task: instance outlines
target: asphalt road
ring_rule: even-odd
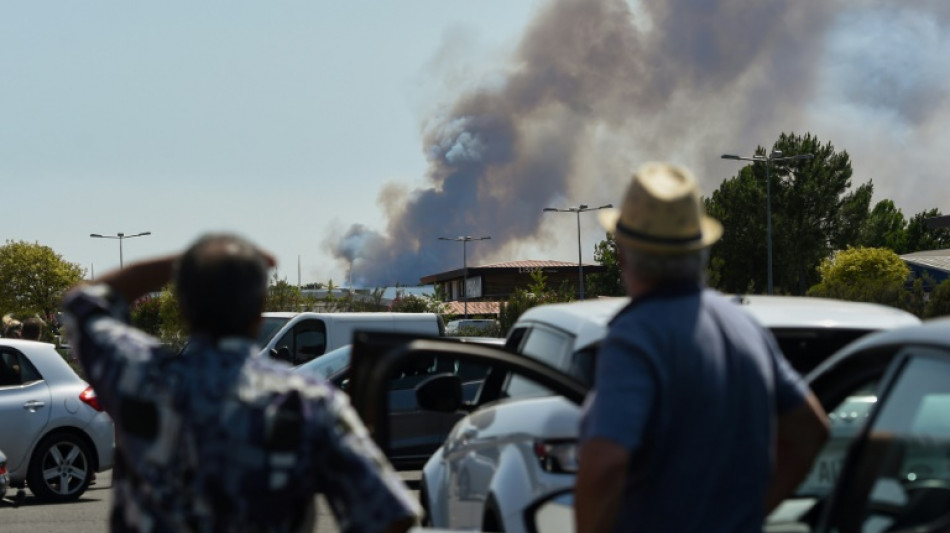
[[[15,508],[8,502],[0,503],[0,530],[4,533],[100,533],[108,531],[107,519],[111,503],[111,471],[99,474],[96,483],[76,502],[64,504],[47,504],[37,501],[27,489],[26,498],[21,506]],[[339,531],[332,515],[322,499],[318,497],[318,516],[317,533],[335,533]],[[402,475],[414,492],[420,472],[406,472]]]

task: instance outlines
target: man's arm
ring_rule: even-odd
[[[629,453],[625,448],[607,439],[601,438],[593,438],[583,444],[579,452],[579,470],[575,490],[575,519],[576,531],[580,533],[598,533],[612,531],[616,519],[626,478]]]
[[[767,491],[766,512],[771,512],[784,500],[791,495],[808,474],[816,457],[829,436],[829,425],[826,414],[814,394],[808,393],[801,404],[778,415],[776,434],[776,466]]]
[[[159,291],[171,280],[174,264],[178,257],[177,254],[138,262],[124,268],[111,271],[99,278],[98,282],[108,285],[114,291],[122,296],[126,302],[130,304],[139,298],[151,292]]]

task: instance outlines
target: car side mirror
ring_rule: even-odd
[[[458,375],[450,374],[439,374],[426,379],[415,387],[416,399],[418,405],[426,410],[442,412],[455,412],[462,406],[463,398],[462,381]]]

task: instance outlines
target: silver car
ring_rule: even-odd
[[[24,340],[0,338],[0,447],[6,455],[10,484],[17,487],[27,486],[36,497],[43,501],[60,502],[76,500],[85,492],[96,473],[112,467],[114,458],[114,427],[112,421],[99,405],[94,391],[66,362],[52,344]]]
[[[438,528],[517,532],[525,531],[523,516],[528,506],[540,496],[573,487],[576,468],[576,450],[581,410],[576,403],[528,379],[515,375],[505,381],[498,401],[479,402],[457,424],[444,443],[425,464],[419,490],[429,523]],[[788,359],[804,375],[838,349],[867,333],[920,323],[918,318],[903,311],[879,305],[814,298],[754,296],[733,298],[736,304],[743,307],[774,333]],[[539,306],[526,311],[508,333],[507,350],[538,360],[591,386],[597,351],[612,317],[629,302],[625,297]],[[838,466],[844,451],[834,448],[824,454],[822,464]],[[813,474],[809,484],[829,490],[833,476]],[[858,410],[861,398],[854,398],[847,413]],[[847,438],[847,427],[835,443]]]

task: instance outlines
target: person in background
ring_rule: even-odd
[[[23,321],[22,330],[22,339],[29,340],[40,341],[42,337],[44,329],[44,322],[40,318],[32,317]]]
[[[7,314],[2,317],[2,336],[5,338],[21,338],[22,334],[22,323],[14,318],[13,318],[11,314]]]
[[[250,242],[231,234],[208,234],[181,254],[144,261],[101,276],[95,284],[76,287],[64,298],[64,316],[70,340],[100,401],[116,424],[116,464],[113,475],[113,508],[110,520],[113,531],[187,532],[192,531],[311,531],[315,520],[314,495],[323,492],[342,532],[404,531],[418,520],[418,505],[371,439],[344,395],[325,383],[291,372],[288,365],[258,356],[255,341],[267,290],[267,273],[275,260]],[[182,317],[190,331],[190,340],[180,355],[166,350],[158,340],[128,325],[128,304],[173,279]]]
[[[766,514],[801,483],[828,435],[828,423],[821,405],[782,355],[772,335],[726,297],[702,285],[709,247],[722,236],[722,224],[704,214],[697,183],[688,169],[663,163],[650,163],[640,168],[630,183],[621,209],[603,213],[601,223],[616,238],[623,282],[632,302],[613,319],[598,356],[594,388],[587,398],[581,424],[581,442],[575,503],[577,531],[761,532]]]

